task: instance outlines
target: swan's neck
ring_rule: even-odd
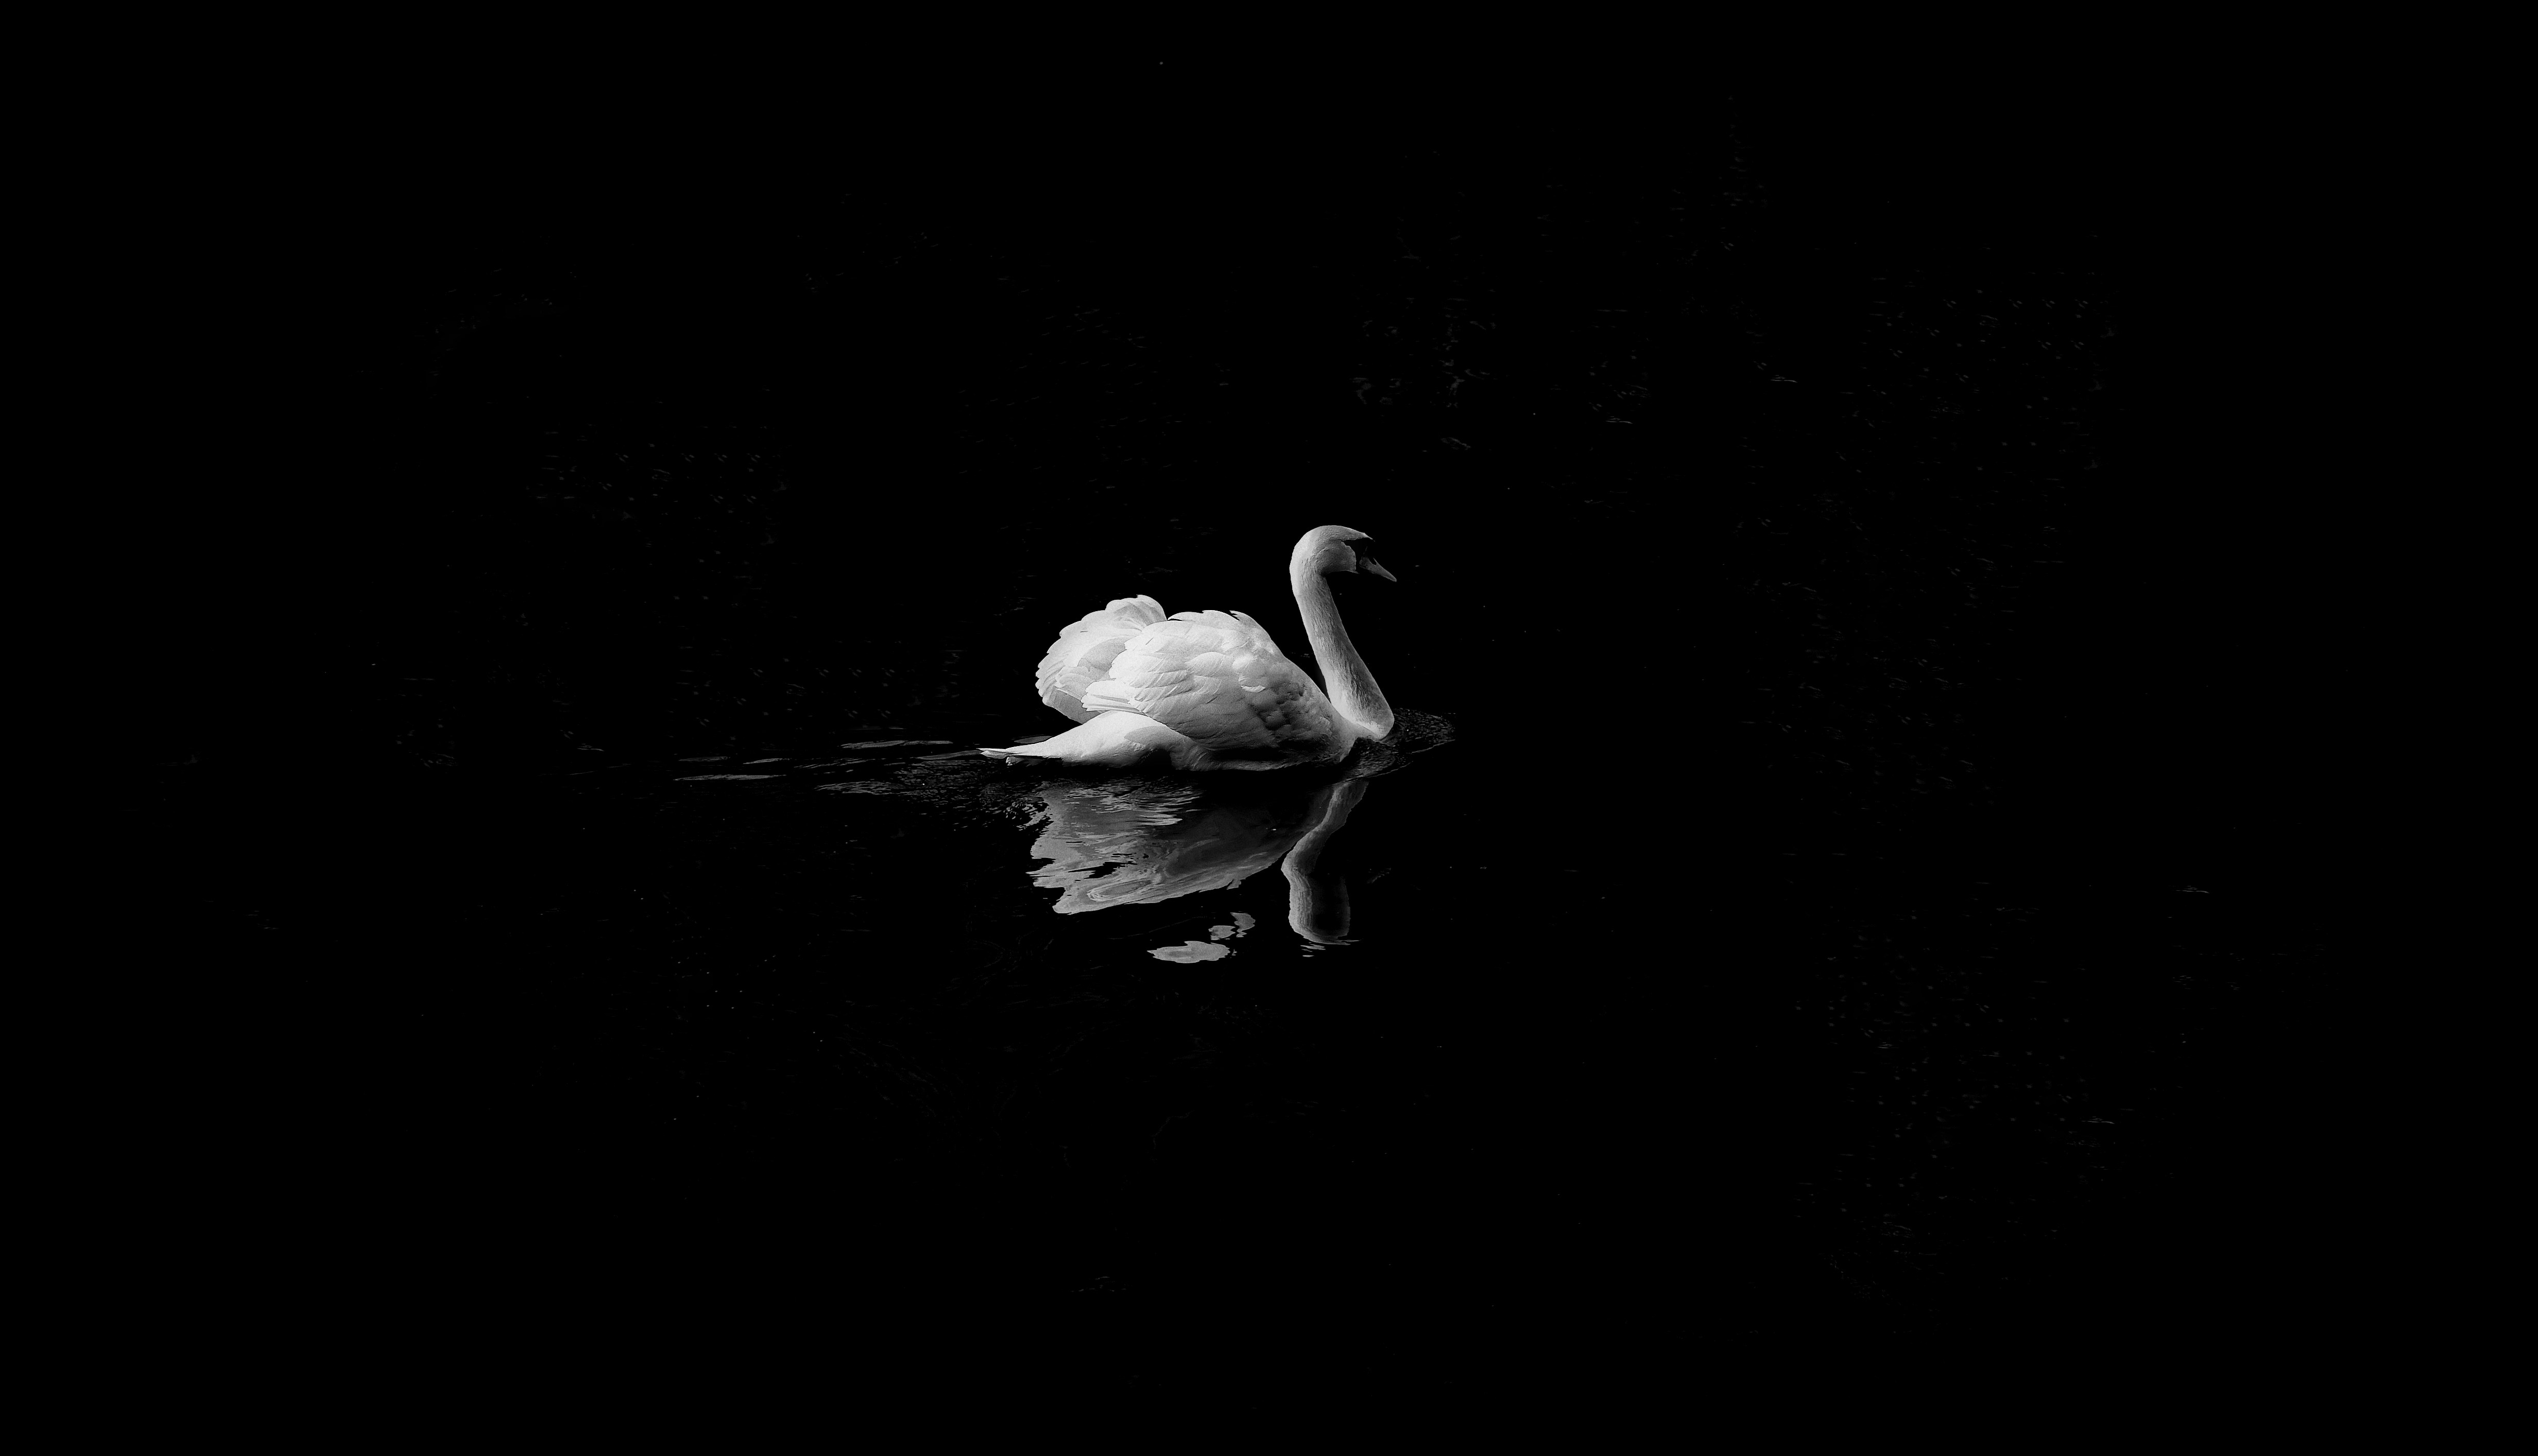
[[[1394,713],[1350,639],[1339,615],[1336,601],[1326,576],[1301,565],[1291,567],[1291,585],[1298,603],[1311,648],[1322,675],[1326,692],[1338,713],[1357,727],[1361,735],[1377,739],[1388,737],[1394,726]]]

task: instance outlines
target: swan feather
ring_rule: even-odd
[[[1086,690],[1106,677],[1117,656],[1140,631],[1167,619],[1160,602],[1148,595],[1113,600],[1061,630],[1039,665],[1036,684],[1042,702],[1081,724],[1090,721],[1098,710],[1088,709],[1083,700]]]

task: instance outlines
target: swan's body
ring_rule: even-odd
[[[1391,580],[1390,574],[1351,545],[1369,538],[1348,526],[1323,526],[1305,534],[1291,556],[1289,578],[1328,692],[1282,652],[1266,630],[1244,613],[1187,612],[1168,616],[1152,596],[1116,599],[1064,629],[1038,666],[1040,699],[1080,725],[1041,743],[980,751],[992,757],[1049,759],[1073,764],[1123,765],[1160,755],[1176,770],[1262,769],[1338,761],[1363,739],[1382,740],[1392,732],[1394,715],[1342,627],[1327,574],[1364,569]]]

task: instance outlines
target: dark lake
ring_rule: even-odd
[[[983,1381],[1046,1374],[1095,1403],[1588,1381],[1660,1389],[1688,1361],[2095,1360],[2219,1347],[2281,1318],[2275,1024],[2329,941],[2317,843],[2275,720],[2293,669],[2249,651],[2268,588],[2237,566],[2257,508],[2185,441],[2121,147],[2071,113],[2006,134],[1973,106],[1873,131],[1767,104],[1640,118],[1618,147],[1517,133],[1322,154],[1255,136],[1227,154],[1177,142],[1089,170],[1056,143],[1009,138],[987,163],[838,170],[808,143],[743,167],[671,128],[629,154],[413,135],[289,257],[234,264],[253,326],[223,332],[201,277],[172,284],[166,317],[193,414],[235,477],[149,496],[132,527],[116,861],[152,946],[136,1146],[222,1218],[171,1246],[168,1278],[209,1303],[244,1297],[324,1330],[467,1318],[490,1330],[774,1331],[946,1350]],[[1308,662],[1282,567],[1302,531],[1334,522],[1369,532],[1398,581],[1343,580],[1348,627],[1410,731],[1333,773],[1104,776],[1000,763],[972,751],[1068,726],[1035,699],[1032,669],[1057,629],[1116,595],[1248,612]]]

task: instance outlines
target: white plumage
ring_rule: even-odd
[[[1039,666],[1037,684],[1041,700],[1080,724],[1092,716],[1081,701],[1087,689],[1105,678],[1121,650],[1144,629],[1167,620],[1162,605],[1150,596],[1116,599],[1062,629]]]
[[[1040,699],[1080,725],[1043,743],[980,751],[993,757],[1057,759],[1071,763],[1123,764],[1160,754],[1178,769],[1265,769],[1343,759],[1360,738],[1384,738],[1392,729],[1393,715],[1341,627],[1326,575],[1364,569],[1391,580],[1390,574],[1356,547],[1366,534],[1338,525],[1307,532],[1291,555],[1290,577],[1316,659],[1331,685],[1327,694],[1247,614],[1207,611],[1169,615],[1151,595],[1116,599],[1063,629],[1037,667]]]

